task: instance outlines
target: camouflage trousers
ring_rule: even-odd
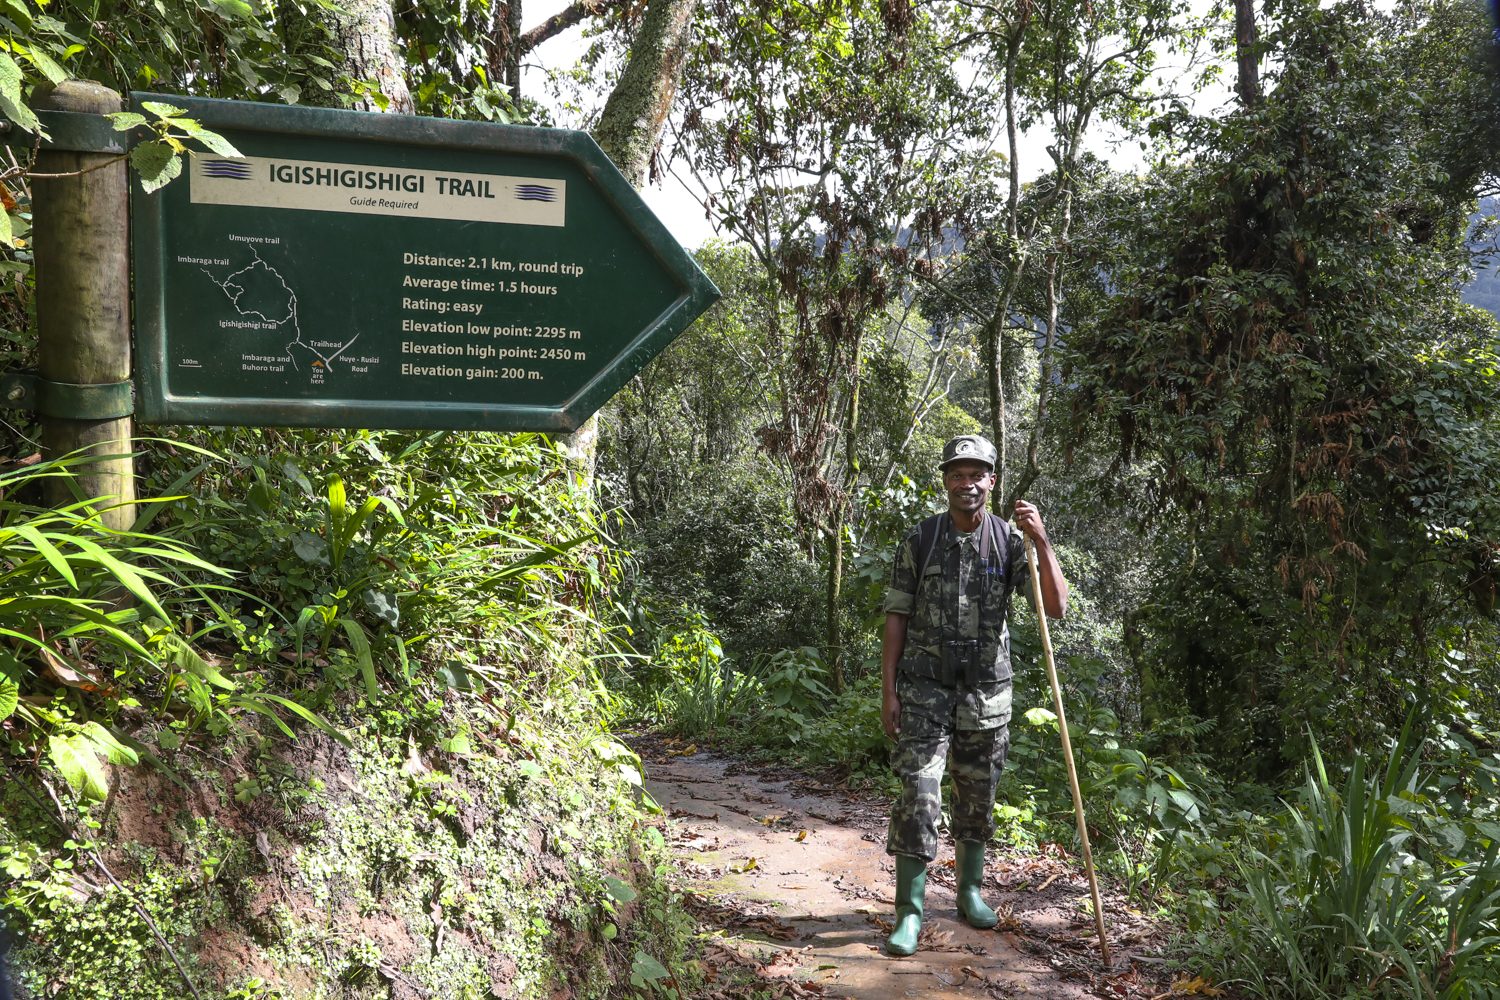
[[[957,729],[952,711],[945,718],[935,717],[932,708],[950,703],[951,697],[934,699],[938,704],[902,697],[901,727],[892,764],[903,788],[891,812],[886,849],[889,854],[912,856],[931,863],[937,852],[942,780],[950,749],[953,761],[952,771],[951,830],[955,840],[987,842],[995,830],[993,805],[999,778],[1004,766],[1009,746],[1008,729],[1004,723],[983,729]]]

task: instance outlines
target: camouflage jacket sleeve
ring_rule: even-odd
[[[915,608],[917,586],[916,575],[916,551],[917,537],[914,531],[898,545],[893,562],[891,578],[882,607],[885,613],[896,613],[910,616]]]

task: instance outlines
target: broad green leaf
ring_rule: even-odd
[[[643,951],[639,950],[635,953],[632,969],[632,978],[637,977],[644,982],[649,983],[668,977],[670,973],[660,962]]]
[[[160,118],[169,118],[186,115],[185,109],[162,102],[144,101],[141,107]]]
[[[1027,710],[1023,715],[1027,723],[1036,726],[1052,725],[1057,723],[1057,715],[1051,710],[1041,707],[1036,707]]]
[[[0,8],[3,8],[4,15],[12,19],[23,32],[31,33],[33,23],[33,16],[21,0],[0,0]]]
[[[192,134],[199,142],[218,155],[226,157],[242,157],[243,155],[228,139],[216,132],[204,128],[196,131]]]
[[[181,158],[164,139],[139,144],[131,151],[130,161],[140,175],[142,187],[147,193],[152,193],[164,186],[180,174],[182,165]]]
[[[293,536],[292,541],[293,550],[298,557],[309,564],[328,567],[331,563],[328,544],[323,538],[310,532],[302,531]]]
[[[0,243],[7,247],[12,246],[14,242],[14,238],[12,222],[10,215],[2,209],[0,209]]]
[[[115,112],[104,115],[111,120],[114,130],[124,132],[147,123],[148,119],[144,116],[134,112]]]
[[[371,590],[367,590],[362,595],[363,602],[370,612],[390,627],[394,628],[398,625],[400,617],[399,605],[394,594]],[[409,670],[403,661],[402,677],[409,680]]]
[[[337,521],[341,520],[346,513],[347,503],[347,492],[341,477],[336,475],[330,478],[327,488],[327,499],[331,517]]]
[[[235,690],[238,686],[236,682],[224,676],[218,668],[204,659],[188,642],[180,639],[173,639],[173,660],[178,669],[186,671],[216,687],[225,690]]]
[[[368,696],[372,701],[378,697],[379,689],[369,642],[363,627],[352,619],[346,617],[339,619],[339,623],[348,637],[357,662],[363,675]]]
[[[230,698],[228,702],[230,706],[242,708],[261,715],[271,720],[281,732],[289,738],[295,740],[296,734],[269,705],[264,704],[254,696],[238,696]],[[172,747],[162,744],[166,749],[174,748],[176,744]]]
[[[606,876],[604,880],[606,893],[610,899],[620,903],[628,903],[638,898],[638,892],[626,882],[614,876]]]
[[[53,84],[59,84],[69,79],[69,73],[42,50],[32,47],[27,49],[24,53],[37,69]]]
[[[22,92],[23,74],[20,68],[7,52],[0,51],[0,112],[17,125],[28,132],[38,132],[41,128],[40,123],[35,114],[24,103]]]
[[[279,705],[320,730],[347,746],[350,742],[346,736],[322,717],[293,700],[266,692],[260,692],[252,696],[241,696],[231,699],[231,703],[244,705],[250,707],[247,703],[254,700],[263,700]]]
[[[249,21],[255,21],[255,12],[251,5],[243,0],[212,0],[215,7],[223,14]]]
[[[219,155],[231,157],[238,157],[242,156],[235,146],[220,134],[208,129],[193,118],[172,119],[172,125]]]
[[[95,721],[89,721],[81,727],[81,734],[94,744],[110,763],[135,766],[139,763],[138,755],[134,750],[123,744],[107,729]]]
[[[12,528],[16,535],[29,541],[38,553],[42,555],[55,571],[75,589],[79,586],[67,560],[51,541],[31,525],[21,524]]]
[[[1197,822],[1200,818],[1200,810],[1198,800],[1188,792],[1176,789],[1172,789],[1168,792],[1172,800],[1182,812],[1185,818],[1191,822]]]
[[[92,557],[95,563],[115,577],[127,590],[162,619],[169,621],[169,617],[152,594],[139,573],[107,552],[102,547],[87,539],[75,536],[72,541],[76,546]]]
[[[439,745],[442,750],[446,752],[461,755],[467,755],[472,753],[472,746],[468,731],[461,728],[453,737],[440,740]]]
[[[0,646],[0,678],[19,684],[22,678],[30,672],[27,668],[13,652],[3,646]]]
[[[395,646],[401,670],[403,680],[409,687],[412,681],[412,671],[404,640],[399,636],[392,636]]]
[[[49,756],[60,774],[81,796],[101,802],[108,796],[108,782],[103,766],[92,741],[76,734],[71,736],[52,735],[49,739]]]
[[[128,551],[134,555],[149,555],[165,561],[173,561],[224,577],[230,577],[234,575],[232,571],[218,566],[184,550],[172,548],[163,548],[155,546],[131,546]]]
[[[13,714],[18,705],[20,692],[19,685],[7,677],[0,677],[0,721],[8,718]]]

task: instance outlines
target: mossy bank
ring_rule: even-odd
[[[60,828],[53,805],[12,781],[1,794],[0,857],[10,880],[8,918],[16,923],[21,945],[13,956],[20,995],[78,1000],[214,998],[510,998],[623,996],[634,992],[630,978],[680,953],[688,930],[667,882],[664,842],[640,796],[635,756],[602,734],[561,741],[446,714],[425,743],[416,732],[383,733],[368,725],[352,728],[348,747],[315,730],[297,740],[251,741],[228,757],[197,753],[168,761],[178,779],[148,767],[120,769],[109,801],[83,811],[76,832]]]
[[[72,469],[59,462],[34,463],[0,482],[0,567],[22,601],[0,601],[0,916],[15,932],[22,995],[70,1000],[197,998],[586,997],[660,991],[684,931],[664,879],[662,838],[641,798],[636,757],[607,734],[618,711],[602,680],[603,667],[637,655],[608,616],[619,563],[585,477],[562,451],[540,437],[353,432],[338,435],[222,430],[152,448],[148,501],[135,532],[106,532],[86,506],[59,512],[26,497]]]

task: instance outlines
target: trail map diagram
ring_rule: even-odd
[[[358,340],[357,336],[331,349],[324,340],[317,346],[305,339],[300,324],[297,295],[281,273],[260,255],[254,245],[249,245],[254,261],[221,279],[206,267],[199,268],[222,291],[241,319],[265,329],[278,330],[291,338],[284,343],[283,352],[289,359],[293,369],[313,375],[333,371],[335,361]]]

